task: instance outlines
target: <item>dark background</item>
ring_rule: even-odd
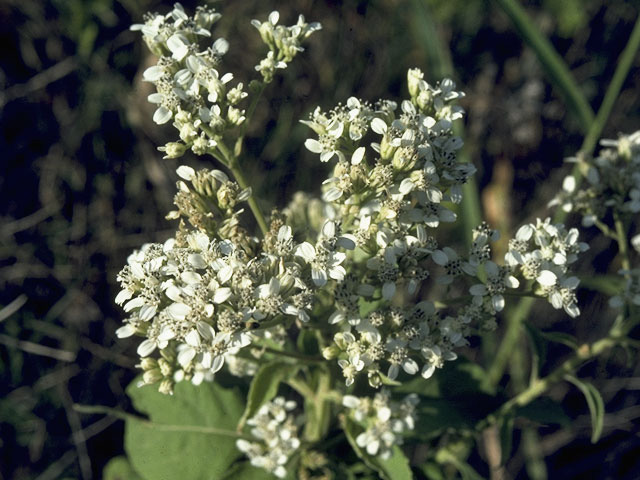
[[[148,10],[168,11],[172,3],[128,0],[0,0],[0,306],[11,305],[0,316],[0,479],[100,478],[105,462],[122,452],[123,423],[108,417],[79,415],[71,407],[74,402],[128,408],[124,389],[135,375],[135,344],[114,338],[122,313],[113,302],[117,289],[115,278],[129,253],[145,242],[162,241],[172,235],[175,225],[163,219],[172,206],[176,161],[163,160],[156,147],[177,137],[170,126],[157,127],[151,120],[153,106],[145,102],[150,86],[141,81],[141,72],[153,62],[138,33],[127,30]],[[404,96],[406,68],[420,66],[430,82],[438,81],[442,63],[432,51],[441,43],[440,55],[450,55],[458,86],[466,92],[466,151],[477,167],[485,217],[506,235],[524,221],[547,215],[545,204],[555,194],[567,169],[562,160],[579,150],[583,137],[577,122],[507,18],[494,3],[480,0],[426,1],[327,1],[255,2],[239,1],[214,3],[224,15],[215,34],[229,39],[231,46],[224,65],[245,81],[264,51],[249,19],[265,19],[272,8],[279,8],[283,23],[294,23],[298,12],[324,25],[310,40],[308,48],[269,88],[255,115],[245,164],[257,195],[267,205],[284,205],[295,189],[317,192],[327,168],[302,147],[308,129],[297,122],[319,105],[326,109],[352,95],[371,100]],[[550,478],[639,478],[638,361],[615,355],[586,366],[580,375],[593,378],[608,405],[603,439],[595,447],[589,443],[590,423],[584,399],[575,390],[563,385],[550,392],[576,420],[568,429],[541,428],[540,446]],[[546,0],[521,2],[539,29],[553,42],[596,112],[638,14],[638,2],[621,1]],[[602,136],[608,138],[640,129],[640,57],[636,59]],[[547,308],[534,312],[533,321],[546,328],[557,318],[561,327],[588,341],[605,331],[601,297],[582,293],[583,315],[573,322]],[[515,454],[506,470],[524,479],[524,451],[516,437]],[[601,271],[611,258],[606,241],[592,247],[606,252],[589,260]],[[197,166],[199,160],[188,156],[183,161]],[[197,2],[182,2],[191,13]]]

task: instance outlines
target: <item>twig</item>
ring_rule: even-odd
[[[28,81],[22,84],[17,84],[7,88],[4,92],[0,91],[0,108],[4,107],[7,103],[18,98],[26,96],[45,87],[50,84],[72,73],[77,68],[78,63],[74,57],[69,57],[35,75]]]
[[[20,309],[26,302],[28,298],[25,294],[22,294],[17,297],[11,302],[0,310],[0,323],[12,315]]]
[[[78,462],[83,480],[92,480],[92,472],[91,463],[86,444],[86,439],[78,413],[73,408],[74,404],[68,389],[66,386],[59,386],[59,390],[69,425],[72,431],[72,438],[75,445],[78,456]]]
[[[27,341],[19,340],[4,334],[0,334],[0,344],[13,348],[17,348],[26,352],[55,359],[60,361],[71,362],[75,361],[76,357],[76,353],[67,351],[44,346],[42,345]]]
[[[35,478],[35,480],[54,480],[59,479],[66,468],[76,459],[77,455],[74,449],[66,452],[63,456],[49,466],[42,474]]]
[[[57,205],[50,205],[40,209],[33,213],[5,224],[0,230],[0,236],[7,237],[16,233],[30,228],[47,219],[61,208]]]

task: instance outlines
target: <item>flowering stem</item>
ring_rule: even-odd
[[[621,256],[621,263],[624,270],[631,270],[629,255],[626,230],[622,221],[617,214],[614,213],[614,221],[616,232],[616,239],[618,244],[619,252]]]
[[[509,362],[513,350],[517,344],[520,337],[521,327],[531,308],[536,297],[527,296],[522,298],[520,302],[511,310],[507,316],[507,327],[503,338],[496,354],[487,372],[484,382],[484,388],[495,389],[501,378]]]
[[[234,155],[239,158],[242,152],[242,148],[245,134],[249,123],[255,111],[258,102],[262,95],[267,84],[263,82],[259,82],[259,86],[257,87],[252,99],[251,103],[248,108],[245,116],[245,120],[241,128],[241,131],[235,144],[234,149]]]
[[[240,166],[239,168],[237,157],[233,156],[224,144],[220,142],[216,145],[225,160],[224,164],[227,166],[234,176],[239,185],[242,189],[249,188],[249,185]],[[264,236],[268,231],[268,227],[266,221],[256,200],[253,194],[248,199],[249,206]]]
[[[267,347],[263,347],[262,350],[266,353],[272,354],[295,359],[301,361],[305,363],[316,363],[325,362],[324,358],[311,356],[306,355],[294,352],[279,350]]]

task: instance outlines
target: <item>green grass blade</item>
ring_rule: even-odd
[[[595,116],[593,111],[574,79],[566,64],[554,48],[550,41],[545,37],[541,33],[529,18],[524,10],[516,0],[495,0],[509,18],[524,41],[532,48],[551,82],[565,100],[569,109],[576,117],[585,133],[589,130],[594,120]]]

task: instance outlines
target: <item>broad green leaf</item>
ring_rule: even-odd
[[[142,421],[131,418],[126,421],[125,438],[125,449],[133,468],[146,480],[173,480],[178,479],[201,480],[214,480],[220,478],[241,454],[235,447],[234,433],[243,409],[243,400],[237,391],[225,389],[214,383],[204,383],[197,387],[186,381],[176,384],[174,395],[170,396],[159,393],[156,386],[137,387],[135,381],[126,389],[136,409],[149,415],[150,422]],[[229,436],[206,432],[207,427],[229,432]]]
[[[571,424],[571,419],[565,412],[562,406],[558,403],[547,397],[539,397],[528,404],[517,408],[514,413],[518,417],[522,417],[543,425],[554,425],[567,426]]]
[[[246,408],[241,418],[240,425],[244,425],[245,422],[254,415],[263,404],[273,399],[277,394],[280,383],[295,375],[302,366],[301,364],[293,364],[280,361],[275,361],[261,366],[251,383],[248,395]]]
[[[376,459],[389,480],[413,480],[413,475],[408,460],[402,449],[397,445],[393,447],[393,452],[390,458],[385,460],[381,459]]]
[[[602,432],[605,409],[604,408],[604,402],[598,390],[594,386],[575,377],[570,375],[566,375],[565,379],[576,386],[584,395],[590,412],[592,424],[592,431],[591,442],[596,443],[599,439]]]
[[[119,456],[114,458],[113,458],[108,462],[103,471],[103,480],[143,480],[133,468],[125,456]]]
[[[264,469],[252,466],[249,462],[242,462],[233,466],[220,480],[277,480],[276,476],[268,472]]]
[[[341,417],[341,423],[349,443],[359,458],[370,468],[378,472],[383,479],[388,480],[413,480],[413,475],[409,466],[408,460],[400,447],[394,445],[392,454],[389,459],[383,460],[378,457],[373,457],[369,455],[360,447],[356,444],[356,438],[360,431],[360,427],[354,422],[347,417]]]

